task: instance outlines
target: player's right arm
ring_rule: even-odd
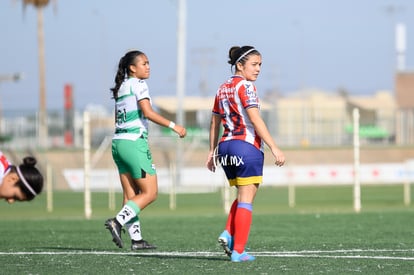
[[[213,113],[212,114],[211,118],[210,127],[209,138],[210,148],[206,164],[207,167],[210,171],[215,172],[215,166],[214,159],[216,156],[214,155],[215,149],[216,148],[218,143],[221,120],[220,115]]]

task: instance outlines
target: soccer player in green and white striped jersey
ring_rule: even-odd
[[[165,118],[152,109],[148,86],[145,81],[150,76],[150,68],[147,56],[141,51],[134,50],[128,52],[120,59],[117,73],[115,77],[115,86],[111,89],[115,105],[115,131],[112,142],[112,155],[118,169],[123,190],[124,204],[120,212],[113,218],[107,220],[104,225],[109,230],[116,245],[122,249],[123,245],[121,237],[121,231],[124,226],[128,229],[132,242],[131,250],[151,248],[156,248],[142,239],[139,221],[139,214],[142,210],[156,199],[158,189],[156,173],[148,143],[148,121],[170,128],[182,138],[186,136],[186,129]]]

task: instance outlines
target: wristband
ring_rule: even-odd
[[[174,129],[175,125],[176,124],[172,121],[171,120],[168,126],[169,128]]]

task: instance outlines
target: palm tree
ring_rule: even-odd
[[[39,69],[39,102],[38,125],[38,146],[42,148],[46,148],[48,143],[48,130],[47,121],[46,98],[45,61],[44,32],[43,21],[43,8],[47,6],[51,1],[49,0],[22,0],[23,8],[29,5],[33,5],[37,11],[37,27],[38,47]]]

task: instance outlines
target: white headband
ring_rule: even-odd
[[[17,174],[18,173],[20,179],[31,193],[35,196],[37,195],[37,194],[28,183],[21,172],[19,166],[16,166],[17,170]]]
[[[241,60],[247,55],[251,52],[255,50],[255,48],[252,48],[250,49],[244,53],[236,60],[235,64],[239,62]]]

